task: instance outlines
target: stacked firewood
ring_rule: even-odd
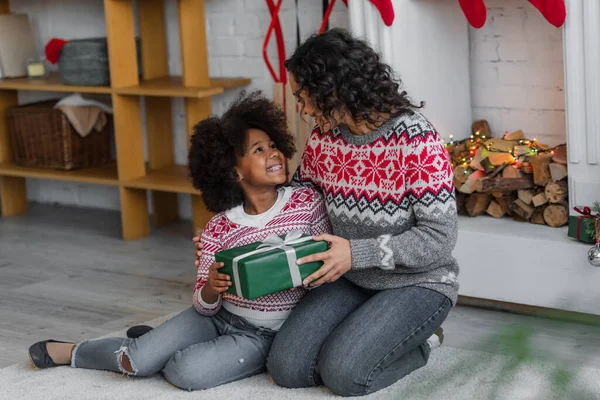
[[[516,220],[558,227],[567,224],[569,215],[568,196],[566,144],[552,148],[539,142],[535,139],[527,139],[521,130],[510,133],[505,133],[503,137],[491,137],[488,123],[484,120],[473,122],[471,138],[454,142],[452,136],[446,148],[450,155],[454,169],[454,181],[457,193],[458,214],[475,217],[486,213],[494,218],[511,217]]]

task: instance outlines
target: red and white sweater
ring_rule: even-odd
[[[323,196],[313,188],[287,187],[279,189],[278,199],[267,212],[257,215],[249,215],[245,213],[242,205],[216,215],[207,224],[202,234],[201,240],[203,247],[193,298],[193,304],[199,313],[209,316],[215,315],[221,306],[230,312],[246,319],[255,325],[277,330],[307,291],[303,288],[296,288],[271,294],[252,300],[247,300],[229,293],[223,293],[215,304],[206,304],[201,297],[201,290],[207,281],[209,268],[215,261],[215,252],[263,240],[271,234],[282,235],[294,230],[299,230],[308,235],[317,235],[323,233],[331,233],[331,226],[327,215]]]

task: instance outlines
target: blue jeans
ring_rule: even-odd
[[[273,343],[267,362],[268,371],[279,386],[295,388],[315,386],[322,383],[337,394],[345,396],[364,395],[383,389],[427,363],[431,349],[426,341],[441,325],[452,306],[450,299],[435,291],[419,287],[408,287],[379,291],[366,290],[357,286],[342,277],[337,281],[311,291],[304,297],[279,331]]]
[[[72,367],[115,371],[137,376],[149,376],[161,371],[167,381],[181,389],[190,390],[206,389],[251,376],[265,371],[266,357],[276,332],[265,328],[258,328],[243,319],[221,308],[215,317],[205,317],[191,307],[137,339],[119,338],[110,338],[82,342],[76,345],[72,358]],[[121,363],[123,353],[129,357],[133,373],[124,370]]]

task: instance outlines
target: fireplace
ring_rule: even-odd
[[[600,200],[600,52],[600,3],[596,0],[567,0],[567,21],[562,29],[548,25],[527,0],[486,0],[488,20],[480,31],[470,28],[456,0],[397,0],[393,1],[396,17],[391,27],[384,27],[377,12],[367,0],[349,1],[350,29],[371,42],[400,75],[413,100],[426,100],[425,114],[447,141],[452,133],[455,142],[473,135],[472,124],[475,120],[488,120],[492,135],[496,137],[522,129],[526,140],[535,138],[550,146],[567,143],[568,192],[568,210]],[[587,251],[590,246],[567,238],[566,227],[555,228],[514,221],[510,218],[496,219],[489,217],[474,218],[459,216],[459,239],[454,254],[461,266],[460,294],[465,296],[595,314],[600,315],[600,270],[588,264]],[[522,67],[527,61],[537,37],[539,46],[553,47],[542,55],[544,61],[563,64],[560,70],[531,65],[533,83],[523,77]],[[537,105],[516,118],[511,113],[511,102],[523,106],[532,102],[531,85],[548,88],[532,98]],[[480,88],[499,74],[511,83],[509,88],[489,85],[486,92]],[[487,51],[495,68],[483,69],[479,62]]]

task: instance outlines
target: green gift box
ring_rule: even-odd
[[[576,239],[583,242],[590,243],[595,243],[594,235],[589,232],[594,232],[595,217],[585,216],[570,216],[568,226],[568,236]]]
[[[273,293],[301,286],[304,279],[317,270],[324,264],[320,261],[297,265],[296,260],[303,257],[328,250],[328,243],[324,241],[314,241],[311,236],[304,235],[299,231],[293,231],[283,236],[271,235],[262,241],[222,251],[215,253],[215,262],[224,262],[224,267],[218,269],[220,273],[227,274],[231,277],[232,285],[227,292],[249,300]]]

